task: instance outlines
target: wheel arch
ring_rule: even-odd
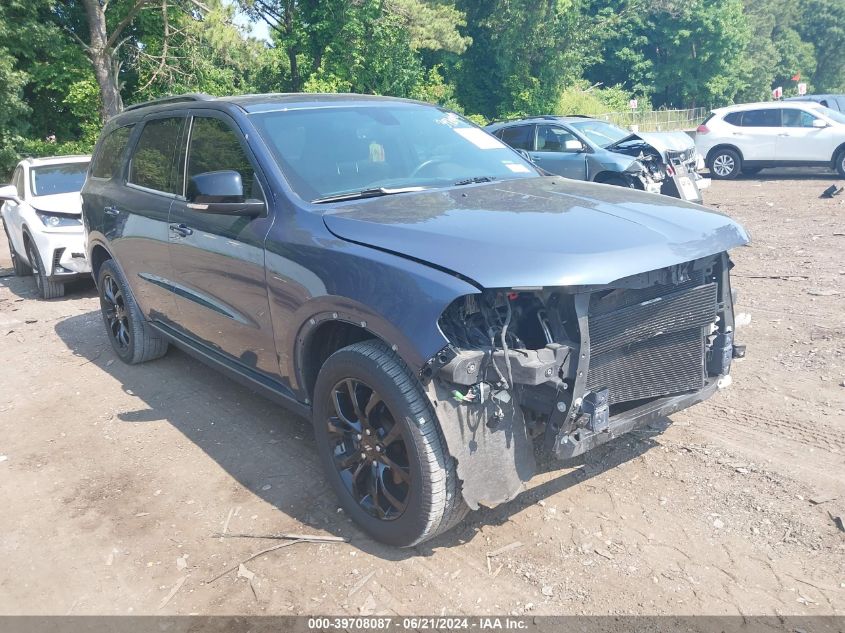
[[[92,272],[92,276],[96,284],[98,278],[100,269],[103,263],[108,260],[113,259],[113,257],[106,247],[99,243],[95,243],[90,250],[90,257]]]
[[[296,368],[300,385],[309,400],[313,400],[314,390],[319,372],[326,360],[337,351],[352,344],[368,340],[380,340],[386,343],[383,338],[377,335],[360,322],[356,322],[333,313],[329,315],[317,315],[308,321],[309,327],[298,337]]]
[[[835,169],[837,160],[845,151],[845,142],[843,142],[835,149],[832,155],[831,162]]]
[[[739,156],[741,162],[745,161],[742,151],[738,147],[732,144],[728,143],[720,143],[709,150],[704,161],[709,169],[712,163],[712,157],[718,150],[729,149],[737,153]]]

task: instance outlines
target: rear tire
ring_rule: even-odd
[[[317,447],[329,481],[347,515],[362,529],[376,540],[394,546],[411,547],[450,529],[461,521],[468,511],[460,492],[455,460],[449,454],[435,414],[417,379],[399,357],[382,341],[370,340],[351,345],[334,353],[321,368],[314,391],[313,418]]]
[[[39,294],[42,299],[48,300],[63,297],[65,293],[65,289],[64,284],[52,281],[48,278],[48,274],[38,251],[31,238],[26,241],[26,249]]]
[[[710,155],[709,167],[711,175],[714,179],[723,179],[725,180],[734,179],[741,173],[741,158],[737,151],[727,148],[723,148],[715,151]]]
[[[13,245],[7,229],[4,226],[4,230],[7,239],[12,265],[15,275],[20,277],[32,275],[32,269],[20,257],[16,252]]]
[[[845,178],[845,150],[842,150],[837,157],[836,162],[836,170],[841,177]]]
[[[97,286],[100,297],[101,310],[109,338],[115,352],[126,364],[137,364],[164,356],[168,349],[168,343],[144,318],[122,274],[112,260],[107,260],[100,267]]]

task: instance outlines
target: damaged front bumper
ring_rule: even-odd
[[[605,286],[488,292],[463,298],[444,313],[439,325],[452,344],[431,362],[428,386],[451,454],[457,461],[465,500],[472,508],[504,502],[516,496],[536,470],[534,455],[537,448],[562,460],[574,457],[631,430],[702,401],[730,382],[731,359],[744,355],[744,348],[734,344],[733,302],[729,277],[730,261],[726,252],[675,266],[626,278]]]

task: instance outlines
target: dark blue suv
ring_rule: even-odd
[[[516,496],[535,471],[535,448],[567,459],[649,421],[702,400],[729,383],[731,359],[743,350],[734,344],[728,249],[747,242],[744,229],[723,215],[671,198],[542,175],[513,149],[454,113],[423,103],[379,97],[295,94],[215,98],[192,94],[135,106],[106,123],[82,193],[88,252],[99,291],[103,318],[115,353],[128,364],[152,360],[174,344],[314,421],[315,440],[329,480],[347,513],[373,537],[390,544],[411,546],[455,526],[470,508],[504,502]]]

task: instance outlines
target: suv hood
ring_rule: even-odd
[[[613,186],[572,181],[555,177],[538,177],[396,195],[346,203],[334,207],[322,217],[328,229],[338,237],[424,262],[467,278],[484,288],[544,287],[606,284],[623,277],[708,256],[749,242],[744,228],[723,214],[672,198]]]
[[[604,148],[610,151],[616,151],[617,147],[633,140],[641,140],[652,147],[660,154],[663,161],[668,162],[667,151],[680,152],[696,148],[694,141],[690,136],[684,132],[643,132],[639,133],[633,133],[622,139]]]
[[[81,197],[79,192],[71,192],[67,193],[32,197],[29,202],[34,209],[41,211],[55,213],[61,213],[77,215],[81,215]]]

